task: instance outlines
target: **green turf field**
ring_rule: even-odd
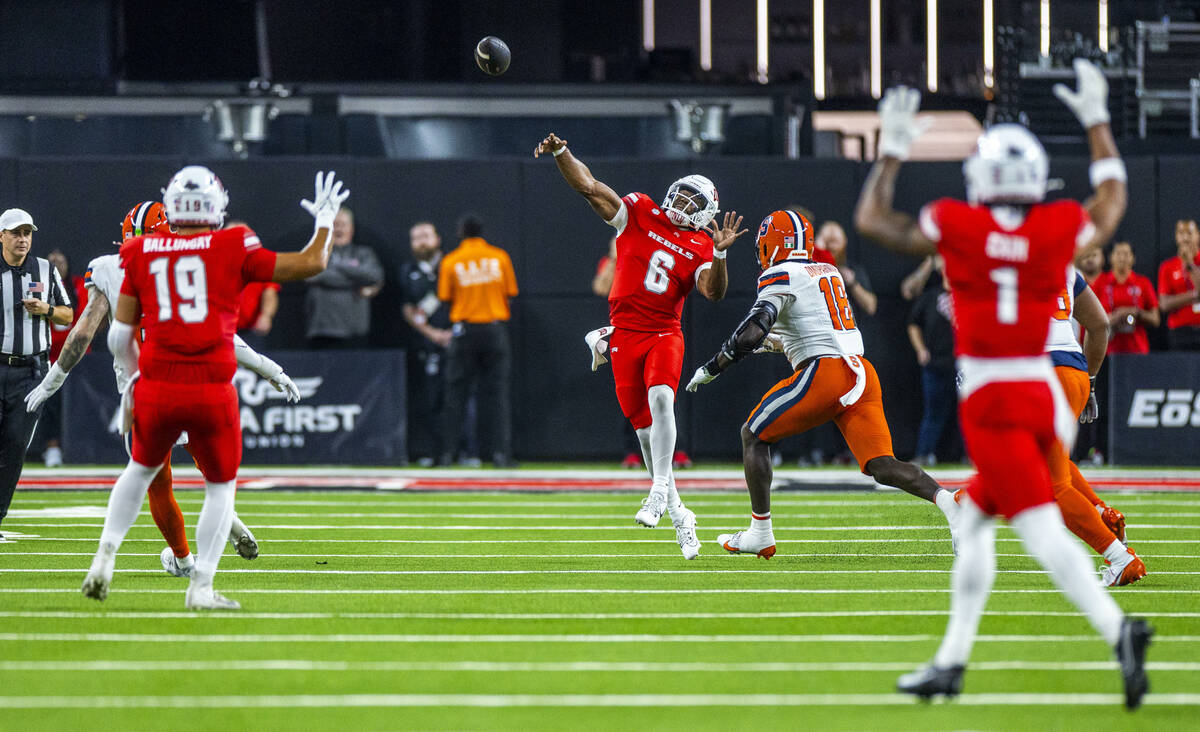
[[[157,556],[163,544],[147,513],[140,517],[122,548],[111,592],[102,605],[78,593],[100,532],[106,493],[20,492],[2,530],[26,535],[0,545],[0,729],[7,730],[536,730],[1023,730],[1200,729],[1200,495],[1148,493],[1110,497],[1129,517],[1130,544],[1144,557],[1151,575],[1137,585],[1112,591],[1126,611],[1149,616],[1160,632],[1149,654],[1152,693],[1135,715],[1120,707],[1120,678],[1107,648],[1036,568],[1007,528],[999,531],[999,575],[960,699],[926,706],[893,694],[895,677],[932,657],[946,622],[951,548],[941,514],[932,506],[896,493],[777,493],[773,508],[780,553],[771,561],[728,555],[713,542],[717,533],[745,527],[749,512],[745,494],[699,494],[685,498],[698,515],[702,554],[694,563],[680,558],[671,528],[640,529],[631,521],[640,497],[629,494],[437,494],[241,492],[238,513],[256,532],[262,555],[249,563],[226,551],[216,587],[244,605],[241,613],[197,615],[183,610],[184,581],[163,574]],[[201,494],[181,491],[179,501],[193,527]]]

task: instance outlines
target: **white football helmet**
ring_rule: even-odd
[[[192,165],[183,168],[173,175],[166,188],[162,190],[167,219],[172,226],[222,226],[229,197],[219,178],[207,167]]]
[[[701,230],[714,218],[718,211],[718,195],[714,184],[706,177],[696,174],[692,174],[678,180],[671,184],[663,201],[661,207],[671,222],[677,226]]]
[[[963,168],[968,199],[971,203],[1035,203],[1043,200],[1047,189],[1049,163],[1047,154],[1038,139],[1025,127],[1015,124],[999,124],[988,129],[978,140],[976,152],[964,162]]]

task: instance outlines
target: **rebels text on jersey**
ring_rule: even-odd
[[[773,303],[779,315],[771,333],[780,336],[785,353],[794,369],[807,360],[819,356],[859,356],[863,354],[863,344],[838,268],[833,265],[798,259],[787,259],[763,271],[759,278],[757,301]]]
[[[1085,209],[1077,202],[1068,200],[1034,205],[1024,210],[986,207],[943,198],[924,207],[920,216],[921,231],[937,245],[945,261],[945,270],[952,289],[957,355],[986,358],[1034,357],[1043,354],[1049,328],[1074,252],[1094,236],[1094,228]]]
[[[617,256],[613,284],[609,295],[610,321],[615,327],[644,332],[679,331],[683,302],[698,280],[700,273],[711,266],[714,246],[707,233],[676,228],[657,205],[643,193],[631,193],[623,198],[621,207],[609,224],[617,230],[616,250]]]
[[[193,235],[150,235],[132,238],[123,244],[120,252],[125,275],[120,291],[138,299],[141,310],[141,326],[145,334],[139,362],[140,375],[150,380],[184,382],[230,382],[237,368],[233,345],[241,291],[247,282],[272,280],[277,254],[263,248],[254,232],[244,226]]]

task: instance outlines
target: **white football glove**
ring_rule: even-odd
[[[591,331],[585,335],[585,342],[592,356],[591,370],[595,372],[600,366],[608,362],[608,353],[610,345],[610,341],[613,329],[610,325]]]
[[[764,341],[752,352],[757,354],[762,353],[784,353],[784,349],[781,336],[769,332]]]
[[[715,379],[718,375],[710,374],[704,366],[698,368],[689,382],[685,387],[688,392],[696,392],[700,385],[709,383]]]
[[[315,193],[312,201],[305,199],[301,201],[301,206],[313,216],[316,222],[316,228],[332,228],[333,220],[342,204],[350,194],[349,190],[342,191],[342,182],[336,179],[335,172],[331,171],[327,173],[317,172],[315,180]]]
[[[269,380],[269,382],[277,391],[285,393],[287,401],[293,403],[299,402],[301,395],[297,386],[291,378],[285,373],[281,371],[276,378]]]
[[[51,396],[58,391],[67,377],[67,372],[63,371],[56,362],[50,368],[43,380],[25,397],[25,401],[27,412],[31,413],[37,410]]]
[[[1085,129],[1110,121],[1110,114],[1107,106],[1108,84],[1103,72],[1097,66],[1086,60],[1077,57],[1073,63],[1079,90],[1073,91],[1063,84],[1054,84],[1053,93],[1072,110]]]
[[[878,107],[880,118],[880,135],[878,149],[878,157],[888,156],[907,161],[909,154],[909,150],[914,140],[922,134],[932,123],[930,119],[916,120],[915,115],[919,108],[920,94],[918,90],[903,86],[897,86],[887,90]]]

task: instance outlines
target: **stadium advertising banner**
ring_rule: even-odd
[[[1108,404],[1101,403],[1101,409],[1109,408],[1109,446],[1112,462],[1121,465],[1200,465],[1200,353],[1162,353],[1145,355],[1117,355],[1110,357],[1110,388]]]
[[[243,437],[243,465],[348,464],[399,464],[405,459],[406,399],[404,351],[391,349],[366,351],[276,352],[269,353],[296,383],[303,398],[294,405],[257,374],[240,368],[233,381],[238,393]],[[63,387],[64,399],[63,447],[67,463],[124,464],[127,460],[114,417],[120,404],[108,354],[91,354],[75,367]],[[191,459],[176,449],[176,460]]]

